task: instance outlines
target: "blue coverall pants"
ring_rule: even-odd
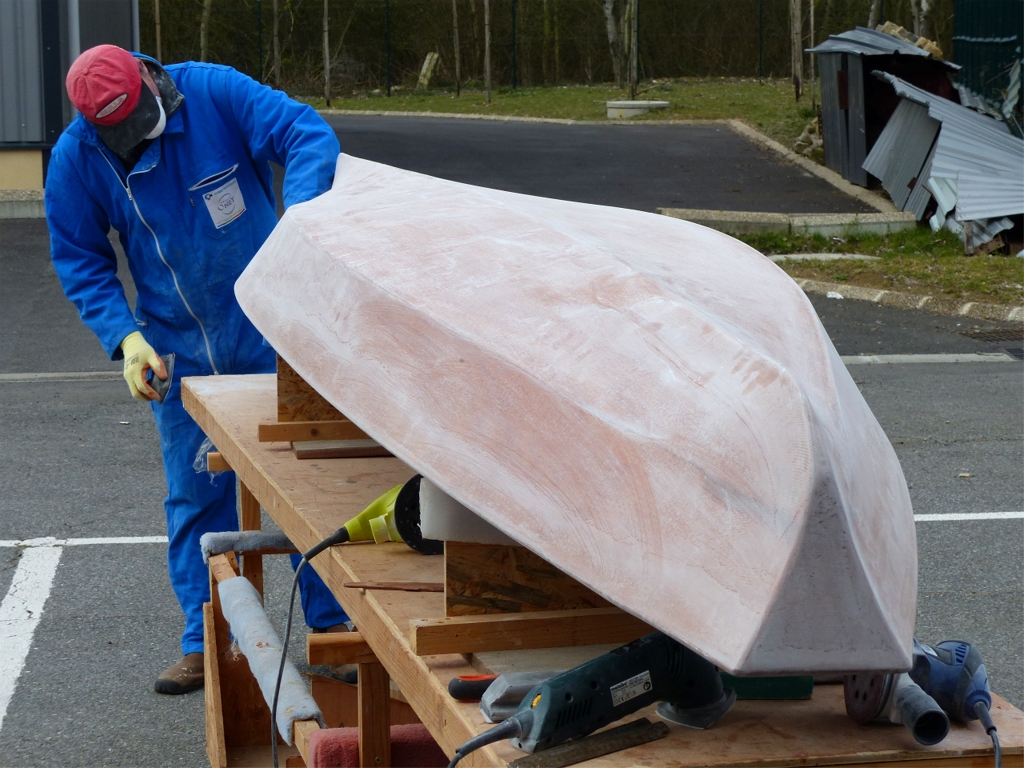
[[[235,472],[226,472],[215,475],[194,471],[193,462],[206,436],[183,407],[180,395],[180,383],[176,380],[162,404],[153,403],[152,408],[159,431],[168,491],[164,504],[167,520],[169,574],[172,586],[185,615],[185,628],[180,642],[183,654],[203,651],[203,628],[202,605],[210,599],[207,567],[202,558],[199,541],[202,534],[212,531],[233,531],[238,529]],[[302,606],[308,626],[322,629],[347,621],[347,616],[332,594],[312,567],[305,567],[299,577]],[[292,556],[293,569],[299,560],[299,556]]]

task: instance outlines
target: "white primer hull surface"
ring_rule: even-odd
[[[916,541],[910,498],[897,457],[800,288],[772,262],[735,239],[692,223],[647,213],[532,197],[449,182],[341,155],[333,190],[288,212],[236,284],[237,299],[260,331],[311,385],[379,442],[492,524],[613,602],[664,631],[732,673],[767,674],[909,668],[916,602]]]

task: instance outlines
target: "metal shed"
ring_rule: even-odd
[[[956,93],[948,74],[959,69],[957,65],[933,57],[926,51],[898,38],[862,27],[834,36],[807,52],[818,55],[822,94],[822,130],[826,165],[853,183],[867,187],[868,174],[863,167],[863,162],[900,101],[889,88],[866,76],[873,71],[889,72],[928,91],[955,99]]]

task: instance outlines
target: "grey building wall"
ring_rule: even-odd
[[[0,149],[29,145],[52,145],[61,131],[75,115],[64,90],[64,80],[69,67],[80,52],[96,45],[110,43],[132,50],[138,50],[138,0],[0,0]]]
[[[41,3],[37,0],[0,0],[0,143],[25,143],[42,142],[44,138],[42,41],[41,36]]]

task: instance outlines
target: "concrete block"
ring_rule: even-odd
[[[613,119],[620,119],[632,117],[643,114],[645,114],[651,110],[666,109],[671,105],[666,101],[642,100],[628,101],[612,101],[606,102],[607,112],[607,117]]]
[[[22,189],[20,190],[0,190],[0,219],[29,218],[45,218],[45,213],[42,189]]]
[[[795,214],[791,216],[792,231],[796,233],[803,232],[811,234],[819,234],[826,237],[841,236],[848,234],[882,234],[914,228],[917,224],[915,216],[908,212],[893,212],[889,213],[832,214]]]

